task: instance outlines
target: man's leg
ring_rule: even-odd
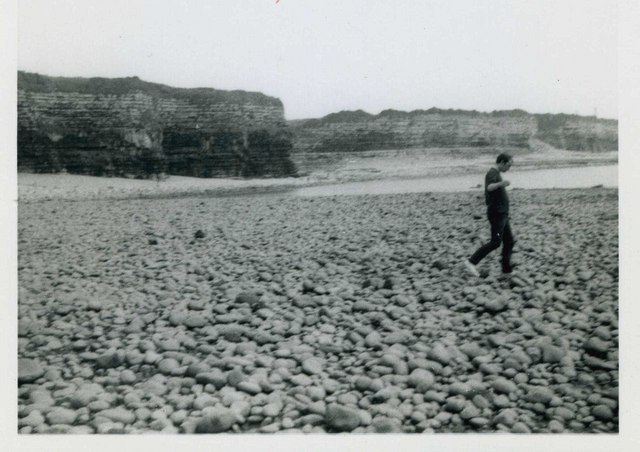
[[[515,243],[510,227],[510,223],[507,221],[503,230],[503,235],[502,262],[502,266],[503,272],[508,273],[512,272],[511,257],[512,251]]]
[[[489,219],[491,227],[491,240],[487,243],[483,245],[469,258],[469,262],[474,265],[476,265],[492,251],[500,247],[503,240],[503,232],[508,222],[508,217],[504,215],[489,215]]]

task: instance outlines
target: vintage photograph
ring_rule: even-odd
[[[249,434],[425,434],[599,434],[619,433],[619,397],[618,6],[611,1],[331,1],[257,0],[247,2],[118,0],[108,2],[20,0],[17,17],[17,401],[17,432],[20,437],[44,435]]]

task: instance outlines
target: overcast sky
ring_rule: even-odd
[[[118,0],[100,1],[74,0],[20,0],[18,4],[18,69],[54,76],[110,77],[137,76],[144,80],[179,87],[205,87],[258,91],[282,99],[287,119],[319,117],[336,111],[362,109],[374,114],[388,108],[403,110],[438,108],[474,109],[484,111],[520,108],[533,113],[558,112],[617,118],[617,2],[597,0],[507,0],[387,1],[371,0],[200,0]]]

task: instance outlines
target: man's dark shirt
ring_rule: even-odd
[[[488,207],[488,212],[506,214],[509,212],[509,202],[506,190],[503,186],[492,191],[488,191],[488,186],[494,183],[501,182],[502,180],[500,173],[497,169],[491,168],[487,173],[485,179],[485,200]]]

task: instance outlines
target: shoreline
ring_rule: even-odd
[[[385,182],[399,180],[415,180],[423,178],[439,178],[463,176],[481,172],[489,163],[485,158],[450,162],[448,166],[434,166],[435,161],[424,161],[417,171],[410,172],[402,168],[388,168],[382,171],[364,167],[351,169],[346,166],[330,172],[319,171],[300,177],[253,179],[231,178],[215,178],[205,179],[181,176],[169,176],[166,180],[158,181],[143,179],[113,178],[68,174],[48,174],[18,173],[18,203],[40,202],[51,200],[64,200],[75,201],[105,199],[111,200],[126,199],[155,199],[203,196],[225,197],[282,194],[303,188],[318,187],[363,182]],[[518,171],[589,167],[618,164],[617,160],[609,159],[586,159],[580,162],[550,161],[546,160],[534,161],[522,158],[522,164],[518,166]]]

